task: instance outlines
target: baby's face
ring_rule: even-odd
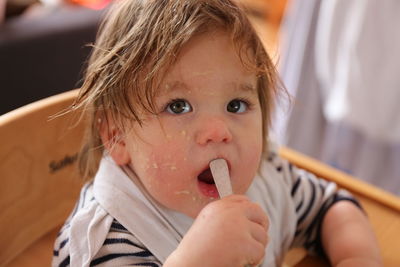
[[[163,81],[161,90],[155,101],[160,113],[156,115],[149,115],[145,118],[143,127],[136,126],[124,139],[130,156],[130,164],[150,194],[159,202],[167,207],[193,217],[197,215],[204,206],[219,197],[218,192],[209,172],[209,162],[216,158],[224,158],[228,163],[233,191],[237,194],[244,194],[253,180],[259,165],[262,149],[262,116],[256,88],[256,75],[245,69],[241,63],[228,36],[223,31],[199,36],[190,41],[182,50],[176,63],[172,67]]]

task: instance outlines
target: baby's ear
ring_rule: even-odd
[[[116,126],[114,121],[111,116],[106,116],[108,117],[103,116],[98,118],[98,128],[101,139],[104,146],[108,151],[108,154],[113,158],[117,165],[121,166],[130,163],[130,155],[125,142],[125,136],[121,130]]]

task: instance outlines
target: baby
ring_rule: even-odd
[[[311,252],[325,254],[334,266],[380,266],[380,258],[376,242],[367,220],[357,203],[348,193],[336,190],[336,186],[295,167],[278,156],[276,146],[266,138],[275,94],[278,93],[275,70],[262,45],[242,10],[234,0],[122,0],[115,3],[105,19],[94,47],[81,91],[74,108],[82,108],[87,125],[86,140],[80,159],[83,174],[91,179],[83,188],[76,207],[62,228],[55,244],[53,266],[162,266],[209,267],[280,266],[287,251],[294,246],[303,246]],[[223,158],[228,165],[233,195],[220,198],[208,164],[216,158]]]

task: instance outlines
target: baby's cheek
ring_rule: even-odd
[[[185,164],[188,160],[185,151],[184,146],[182,146],[178,143],[169,142],[169,143],[161,145],[155,146],[154,147],[149,155],[148,160],[148,166],[147,174],[154,179],[164,180],[167,179],[171,180],[177,174],[182,172],[185,168]]]
[[[251,149],[248,150],[247,155],[248,160],[252,165],[252,166],[256,165],[258,166],[260,162],[261,158],[262,150],[262,142],[258,142],[260,143],[256,143],[249,145],[249,148]]]
[[[256,174],[259,168],[261,160],[262,151],[261,146],[259,146],[255,145],[250,151],[248,151],[246,158],[246,166],[248,166],[250,174],[249,172],[249,174],[254,177]]]
[[[187,201],[192,199],[188,185],[190,178],[190,169],[184,148],[179,146],[178,144],[169,144],[167,145],[159,146],[155,147],[148,156],[148,167],[146,171],[144,184],[152,196],[167,207],[179,210],[176,206],[180,206],[183,200]]]
[[[233,186],[236,193],[245,193],[248,189],[253,180],[257,173],[259,166],[261,158],[261,154],[262,152],[259,146],[249,144],[248,149],[241,152],[241,156],[242,160],[240,164],[236,170],[239,170],[235,174],[235,182]],[[247,168],[243,168],[244,165]]]

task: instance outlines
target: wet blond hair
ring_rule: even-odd
[[[104,19],[95,42],[79,95],[73,106],[74,109],[80,108],[84,111],[86,127],[84,143],[79,157],[80,169],[84,177],[93,177],[96,172],[104,150],[98,128],[98,121],[104,113],[111,117],[117,127],[126,131],[126,121],[136,122],[142,125],[141,111],[156,113],[154,101],[162,77],[168,72],[168,68],[173,65],[182,47],[194,36],[219,29],[225,32],[229,35],[244,66],[254,71],[257,75],[257,90],[262,111],[263,125],[263,136],[267,136],[271,118],[271,113],[277,88],[276,83],[276,71],[261,42],[251,25],[244,11],[236,1],[228,0],[116,0]]]

